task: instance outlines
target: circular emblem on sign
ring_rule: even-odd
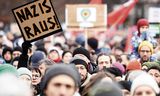
[[[84,9],[81,11],[81,15],[84,20],[88,19],[89,16],[90,18],[91,13],[89,9]]]

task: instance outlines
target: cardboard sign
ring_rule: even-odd
[[[94,28],[99,29],[97,28],[106,29],[107,27],[107,5],[105,4],[75,4],[73,5],[66,5],[66,15],[65,19],[66,17],[66,22],[67,28],[72,29],[81,27],[81,25],[80,27],[81,23],[92,23],[93,26],[89,28]]]
[[[30,41],[30,42],[38,40],[58,32],[61,32],[62,30],[62,28],[59,22],[57,17],[50,0],[36,0],[32,2],[21,6],[12,10],[13,13],[15,17],[20,29],[22,34],[25,41]]]

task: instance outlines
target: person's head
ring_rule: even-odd
[[[105,82],[107,81],[103,82],[99,82],[93,86],[89,92],[89,96],[123,96],[122,92],[119,86],[115,83],[111,82]]]
[[[30,63],[31,67],[38,67],[38,63],[46,57],[45,53],[41,51],[36,51],[31,55],[30,59]]]
[[[90,50],[96,50],[98,47],[98,40],[96,38],[92,37],[90,38],[88,38],[88,43],[89,47],[88,45],[89,49]]]
[[[53,65],[54,64],[56,63],[48,59],[42,59],[42,60],[38,62],[38,69],[41,71],[42,75],[42,77],[45,73],[46,69]]]
[[[75,65],[77,69],[80,74],[81,78],[81,82],[82,81],[86,80],[88,72],[88,67],[87,63],[83,60],[78,58],[74,58],[70,63]]]
[[[139,36],[140,36],[142,32],[147,31],[149,28],[149,23],[147,19],[141,18],[143,19],[139,19],[137,23],[138,35]]]
[[[8,47],[5,47],[2,52],[3,59],[5,59],[6,63],[10,63],[12,59],[12,48]]]
[[[142,70],[147,70],[152,67],[155,66],[159,66],[159,63],[157,62],[146,62],[142,64]]]
[[[17,69],[19,77],[19,79],[24,80],[22,81],[27,82],[25,83],[31,86],[32,80],[32,72],[28,69],[24,67],[20,67],[22,68]]]
[[[0,75],[3,74],[7,73],[8,75],[8,73],[18,77],[18,73],[16,68],[9,64],[1,64],[0,67]]]
[[[143,74],[146,74],[146,72],[141,70],[135,70],[128,72],[126,75],[125,80],[131,82],[132,83],[135,78]]]
[[[139,62],[136,60],[131,60],[128,64],[126,68],[126,71],[141,70],[141,66],[140,62]]]
[[[131,83],[127,81],[121,81],[117,83],[120,85],[120,86],[123,93],[123,96],[130,96],[130,93]]]
[[[65,51],[62,53],[62,57],[63,63],[64,63],[68,64],[72,58],[72,52],[70,51]]]
[[[82,47],[78,47],[80,48],[76,48],[73,52],[73,56],[72,54],[73,57],[78,57],[86,61],[87,63],[90,62],[90,57],[91,59],[89,51]]]
[[[80,77],[78,72],[74,66],[63,64],[56,64],[52,66],[48,69],[47,69],[46,73],[43,78],[42,81],[42,86],[43,94],[46,96],[73,96],[76,91],[78,88],[80,84]]]
[[[53,49],[49,51],[48,56],[49,59],[53,60],[53,61],[58,63],[60,60],[60,56],[59,52],[55,49]]]
[[[11,64],[17,69],[18,68],[18,64],[19,60],[20,57],[16,57],[12,60]]]
[[[153,53],[153,45],[148,41],[142,41],[138,47],[138,52],[142,61],[142,62],[146,62],[150,60],[150,58]]]
[[[0,96],[33,96],[32,93],[31,87],[26,84],[26,83],[19,79],[15,76],[12,74],[1,74],[0,77],[0,86],[1,84],[0,91]]]
[[[126,65],[127,65],[129,61],[129,57],[128,54],[121,54],[121,56],[120,56],[122,60],[121,64]]]
[[[153,66],[151,67],[146,71],[152,76],[153,76],[157,83],[160,84],[160,67],[157,66]]]
[[[112,61],[109,55],[108,55],[104,53],[100,53],[98,56],[96,61],[99,68],[99,70],[101,70],[105,67],[107,67],[107,68],[112,66]]]
[[[13,48],[13,53],[12,54],[13,58],[14,58],[21,55],[22,51],[22,48],[20,47],[17,47]]]
[[[40,83],[41,81],[42,76],[41,71],[37,68],[31,68],[32,76],[32,85],[36,85]]]
[[[109,67],[111,68],[105,68],[104,70],[114,75],[115,80],[117,81],[121,81],[122,79],[122,73],[118,68],[114,67]]]
[[[119,55],[119,56],[124,53],[124,49],[120,46],[116,46],[112,48],[114,55]]]
[[[112,66],[118,68],[122,73],[123,74],[124,74],[126,70],[125,69],[124,65],[118,62],[111,64],[114,65]]]
[[[98,72],[97,74],[93,75],[92,76],[90,80],[90,82],[88,82],[86,86],[85,86],[83,91],[82,92],[82,96],[84,96],[88,95],[88,93],[90,90],[96,83],[101,82],[114,82],[115,80],[113,75],[108,72],[107,72],[101,71],[103,72]]]
[[[154,78],[149,75],[145,73],[146,74],[142,74],[137,77],[133,80],[133,82],[131,86],[131,96],[156,96],[156,94],[159,94],[159,89],[158,85],[154,79]]]
[[[63,45],[62,47],[61,43],[55,43],[54,46],[60,50],[63,50]]]

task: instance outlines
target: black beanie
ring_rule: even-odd
[[[51,79],[58,75],[63,75],[64,74],[71,77],[73,79],[77,88],[78,87],[80,86],[80,75],[75,67],[76,66],[71,65],[61,64],[55,64],[53,65],[48,69],[47,70],[42,80],[42,85],[41,86],[42,90],[45,90],[47,86]]]
[[[98,47],[98,40],[97,39],[92,37],[93,38],[89,38],[88,41],[88,45],[94,50],[96,50]]]
[[[85,56],[90,60],[90,55],[89,50],[88,52],[85,48],[81,47],[78,47],[80,48],[76,48],[73,52],[73,57],[77,54],[81,54]]]
[[[121,89],[125,89],[129,91],[130,91],[131,85],[132,84],[128,81],[121,81],[117,83],[121,86]]]
[[[84,65],[88,72],[88,65],[84,60],[80,59],[75,59],[70,62],[71,64],[80,65]]]
[[[122,78],[122,73],[118,68],[114,67],[109,67],[111,68],[105,68],[105,72],[106,71],[114,75],[115,76],[121,76]]]

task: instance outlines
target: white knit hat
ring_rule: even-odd
[[[17,70],[19,76],[24,75],[28,75],[32,80],[32,72],[28,69],[24,67],[22,67]]]
[[[157,83],[153,77],[146,73],[145,73],[143,74],[142,74],[133,80],[133,82],[131,88],[131,96],[133,96],[134,93],[137,88],[138,87],[144,85],[151,87],[155,92],[157,95],[159,92],[160,91]]]

